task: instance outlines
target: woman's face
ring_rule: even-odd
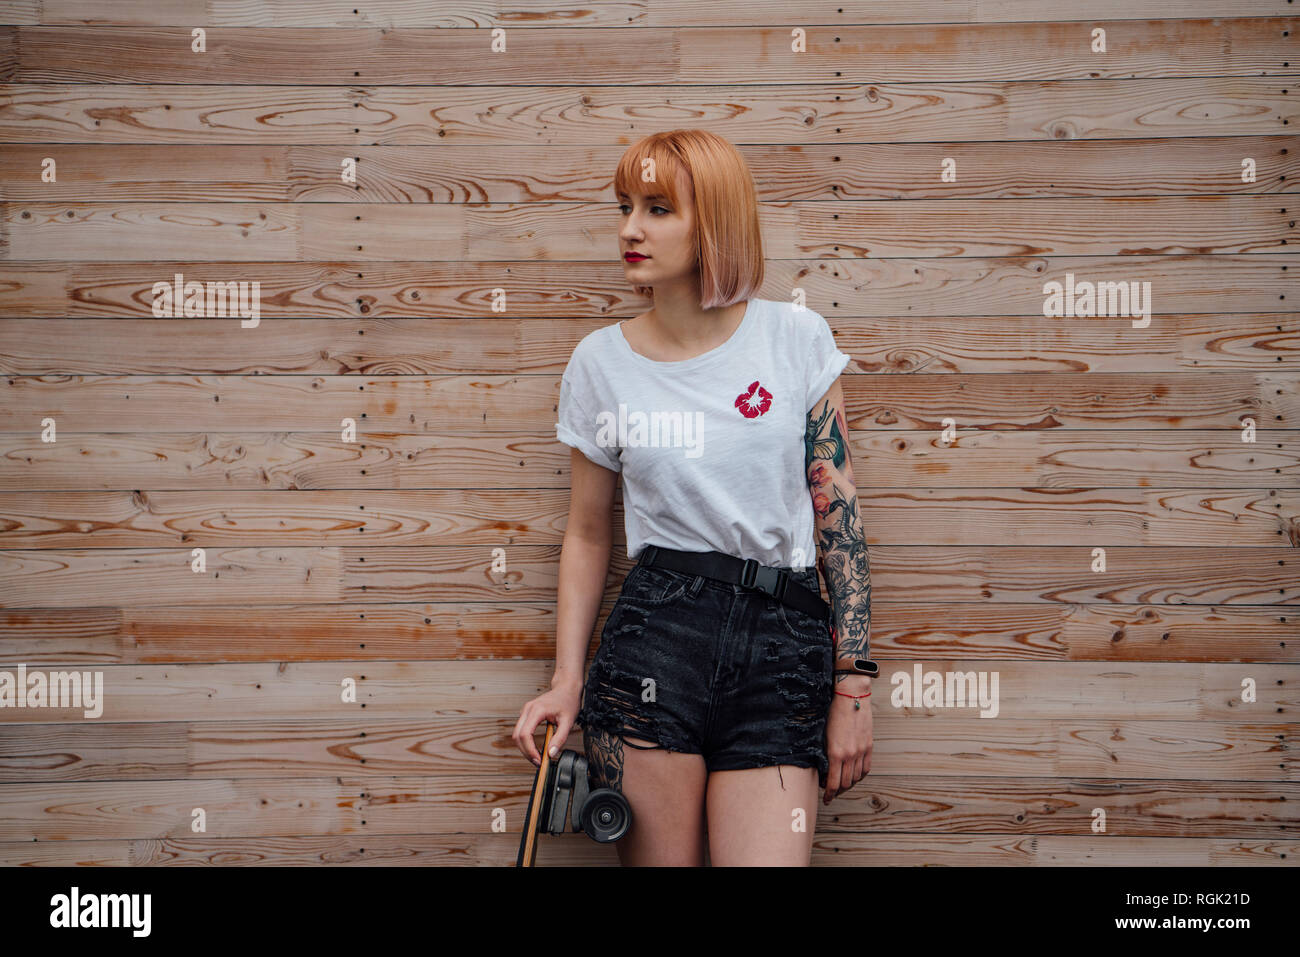
[[[630,196],[618,195],[621,224],[619,237],[627,281],[636,286],[655,286],[666,281],[687,277],[698,268],[692,237],[694,213],[690,187],[684,173],[679,171],[677,179],[678,194],[684,206],[675,209],[661,190],[655,190],[655,183],[641,183],[646,192]],[[649,258],[629,261],[626,255],[631,251]]]

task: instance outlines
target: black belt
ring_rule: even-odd
[[[763,565],[752,559],[741,559],[716,551],[702,552],[688,552],[647,544],[638,557],[638,565],[662,567],[689,574],[699,575],[726,583],[737,584],[765,592],[785,604],[802,611],[821,621],[830,621],[830,607],[821,597],[791,579],[789,573],[785,570]]]

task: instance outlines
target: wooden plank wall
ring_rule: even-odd
[[[568,508],[568,451],[553,434],[560,375],[575,344],[594,328],[643,311],[618,262],[612,171],[625,146],[653,130],[699,125],[738,143],[756,175],[769,264],[763,298],[788,299],[801,288],[853,358],[844,380],[874,581],[873,647],[883,661],[872,773],[818,819],[814,864],[1296,864],[1300,781],[1296,729],[1300,651],[1300,229],[1300,44],[1289,0],[979,0],[788,4],[765,0],[457,5],[416,1],[19,0],[1,5],[0,232],[0,669],[102,671],[107,702],[96,720],[75,709],[0,709],[0,864],[512,864],[532,770],[509,741],[521,703],[547,686],[552,665],[557,560]],[[1000,713],[890,705],[887,676],[915,668],[998,672]],[[153,317],[151,287],[178,274],[195,281],[260,281],[262,321]],[[1150,325],[1121,316],[1045,318],[1045,282],[1150,283]],[[615,863],[614,850],[580,836],[544,840],[538,863]],[[598,631],[628,566],[619,507],[615,557]],[[356,704],[339,701],[345,678],[359,686]]]

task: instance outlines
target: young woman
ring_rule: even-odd
[[[523,705],[513,737],[521,752],[540,765],[533,732],[545,719],[556,723],[551,753],[558,754],[575,722],[582,726],[592,786],[620,789],[632,808],[633,826],[616,845],[622,864],[703,865],[706,848],[712,865],[809,864],[819,789],[826,803],[869,771],[872,739],[869,654],[870,586],[866,543],[860,526],[839,376],[850,357],[838,350],[825,319],[811,310],[755,298],[764,269],[756,196],[750,170],[732,145],[705,130],[678,130],[648,136],[625,152],[615,176],[625,274],[638,293],[653,298],[649,312],[590,333],[576,347],[562,379],[557,434],[572,450],[571,506],[559,566],[556,669],[549,691]],[[637,560],[605,625],[589,677],[582,681],[586,652],[603,593],[612,544],[611,517],[617,474],[622,473],[628,557]],[[816,562],[818,545],[832,605],[822,602]]]

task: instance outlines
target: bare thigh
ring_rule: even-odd
[[[654,744],[641,738],[621,737],[592,727],[583,731],[591,787],[611,787],[622,793],[631,808],[632,821],[627,834],[615,844],[621,863],[625,866],[703,866],[705,843],[704,797],[708,774],[703,755],[669,751],[659,747],[643,750],[624,742],[645,746]]]
[[[810,860],[819,800],[818,769],[781,765],[761,768],[712,772],[707,779],[707,828],[710,860],[713,866],[807,866]]]

